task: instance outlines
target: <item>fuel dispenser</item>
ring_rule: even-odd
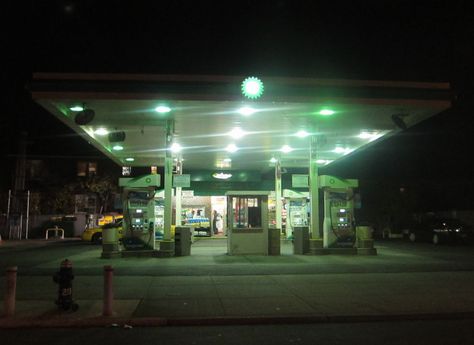
[[[309,192],[299,192],[288,189],[283,189],[283,197],[285,198],[286,216],[286,237],[289,239],[293,238],[293,229],[296,227],[304,227],[309,225],[309,211],[310,213]]]
[[[325,175],[320,176],[320,187],[324,192],[324,209],[323,232],[323,244],[325,248],[341,248],[354,247],[356,237],[354,211],[354,188],[358,188],[358,180],[352,179],[341,179],[336,177]]]
[[[124,219],[123,226],[124,237],[122,241],[124,246],[125,250],[155,250],[155,244],[156,221],[155,214],[155,194],[160,184],[160,175],[155,174],[132,178],[119,178],[119,184],[123,189],[122,195]]]

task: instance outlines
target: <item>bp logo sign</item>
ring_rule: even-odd
[[[258,78],[254,77],[248,77],[243,81],[241,86],[242,92],[244,96],[250,99],[256,99],[262,96],[264,90],[264,86],[262,81]]]

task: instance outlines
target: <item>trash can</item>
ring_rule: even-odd
[[[189,256],[191,253],[191,228],[189,227],[176,227],[175,230],[175,256]]]
[[[269,235],[269,247],[268,245],[269,250],[268,255],[280,255],[280,246],[281,230],[276,228],[271,228],[268,233]]]
[[[357,226],[356,229],[356,247],[361,248],[369,248],[373,247],[372,228],[368,226]]]
[[[368,226],[356,226],[356,245],[357,251],[359,255],[376,255],[378,251],[374,247],[373,233],[373,229]]]
[[[114,227],[104,227],[102,230],[102,253],[101,258],[110,258],[117,257],[121,255],[120,250],[120,245],[118,235],[118,229]]]
[[[300,255],[305,254],[309,252],[309,228],[307,227],[294,227],[293,230],[293,240],[294,254],[298,254]]]

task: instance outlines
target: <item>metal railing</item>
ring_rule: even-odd
[[[53,227],[55,228],[50,228],[46,229],[46,235],[45,239],[48,240],[48,236],[49,231],[55,231],[55,237],[58,237],[58,232],[60,231],[62,232],[61,237],[61,239],[64,239],[64,229],[57,226]]]

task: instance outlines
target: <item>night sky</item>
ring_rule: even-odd
[[[16,152],[18,133],[23,130],[29,133],[28,153],[39,157],[69,154],[100,156],[98,152],[77,137],[50,115],[34,104],[25,86],[33,72],[92,72],[250,75],[356,79],[446,81],[451,83],[455,100],[453,109],[416,126],[360,154],[355,155],[334,166],[333,171],[355,177],[386,176],[392,178],[433,178],[460,175],[464,179],[471,179],[474,172],[471,162],[474,127],[472,117],[474,69],[474,2],[457,0],[443,1],[150,1],[58,1],[22,2],[8,8],[3,56],[7,60],[2,69],[4,91],[2,95],[2,155],[11,158]]]

